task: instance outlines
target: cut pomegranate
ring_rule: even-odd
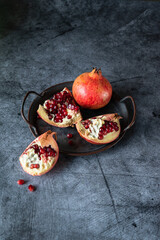
[[[30,145],[29,145],[20,157],[19,159],[22,166],[24,170],[25,171],[31,175],[35,176],[44,174],[52,169],[56,163],[58,159],[59,155],[59,149],[57,144],[53,137],[56,134],[49,131],[36,138]]]
[[[67,137],[69,139],[73,137],[73,134],[69,133],[68,132]]]
[[[31,185],[28,186],[29,191],[33,192],[34,190],[35,192],[35,186]]]
[[[20,179],[16,182],[20,185],[22,185],[26,182],[22,179]]]
[[[119,114],[106,114],[104,115],[103,115],[91,118],[92,119],[83,120],[77,123],[76,126],[77,130],[82,138],[83,138],[87,141],[94,144],[105,144],[114,141],[119,136],[121,129],[119,119],[123,118],[117,115]]]
[[[71,126],[81,120],[82,118],[80,111],[79,106],[77,106],[70,91],[66,88],[65,88],[60,92],[56,93],[52,98],[45,101],[43,105],[39,105],[37,112],[42,119],[49,124],[54,126],[61,127],[66,127]]]

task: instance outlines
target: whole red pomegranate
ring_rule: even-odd
[[[95,67],[91,72],[87,72],[80,75],[76,78],[73,84],[72,89],[73,96],[77,103],[82,107],[92,109],[98,109],[103,107],[108,104],[112,96],[112,87],[108,80],[104,77],[103,78],[102,73],[100,69],[98,71]]]

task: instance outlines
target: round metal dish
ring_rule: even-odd
[[[120,141],[125,134],[126,131],[133,125],[135,121],[136,109],[134,100],[131,96],[127,96],[121,99],[114,91],[112,97],[112,98],[109,104],[103,108],[96,110],[80,109],[84,120],[85,119],[95,116],[108,113],[117,113],[123,117],[121,121],[121,133],[119,137],[114,141],[108,144],[100,145],[90,144],[80,137],[74,126],[74,128],[70,127],[66,128],[60,128],[49,125],[41,119],[37,119],[37,111],[39,104],[43,104],[45,100],[50,98],[57,92],[61,91],[66,86],[71,92],[73,82],[65,82],[60,84],[55,85],[45,90],[39,94],[33,91],[29,91],[25,96],[22,104],[21,113],[23,118],[27,123],[31,131],[35,137],[37,137],[48,130],[53,130],[51,131],[57,132],[57,140],[59,147],[60,152],[68,155],[79,156],[84,155],[88,155],[100,152],[110,148]],[[24,107],[27,97],[31,94],[35,94],[36,96],[31,105],[28,111],[28,120],[24,114]],[[73,133],[73,138],[72,140],[74,144],[71,146],[68,144],[67,133]]]

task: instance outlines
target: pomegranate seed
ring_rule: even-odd
[[[103,133],[103,135],[107,135],[107,130],[104,130]]]
[[[104,128],[102,126],[99,130],[99,132],[103,132],[104,130]]]
[[[62,104],[62,108],[65,109],[66,109],[66,105],[64,104]]]
[[[72,140],[68,141],[68,144],[72,146],[74,144]]]
[[[26,182],[22,179],[20,179],[16,182],[20,185],[22,185]]]
[[[87,129],[89,128],[89,127],[88,123],[87,125],[84,126],[86,130]]]
[[[68,133],[67,136],[68,139],[72,138],[74,136],[70,133]]]
[[[52,117],[50,114],[48,117],[51,121]]]
[[[30,169],[33,169],[34,168],[34,164],[31,164],[30,167]]]
[[[28,186],[29,191],[33,192],[34,190],[35,192],[35,186],[31,185]]]
[[[79,109],[78,105],[77,107],[76,105],[74,108],[75,111],[78,111]]]
[[[116,131],[120,130],[119,129],[119,127],[117,126],[113,129]]]
[[[35,164],[35,166],[34,167],[38,169],[40,167],[39,164]]]
[[[59,122],[59,119],[55,118],[54,117],[54,121],[55,123]]]
[[[58,154],[56,152],[53,152],[53,157],[54,157]]]
[[[70,119],[73,117],[70,115],[68,115],[67,118]]]
[[[98,139],[101,140],[103,139],[103,135],[99,135]]]
[[[72,105],[73,104],[69,104],[68,107],[68,109],[71,109]]]
[[[64,116],[67,116],[67,111],[63,111]]]
[[[52,111],[53,106],[54,105],[50,103],[49,105],[49,109],[50,107]]]
[[[54,116],[58,119],[63,119],[61,118],[63,117],[58,114],[57,114]]]

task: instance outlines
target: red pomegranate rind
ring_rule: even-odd
[[[44,121],[51,125],[58,127],[67,127],[72,126],[82,119],[82,117],[79,108],[76,104],[70,91],[66,88],[65,88],[60,92],[55,94],[52,99],[49,99],[45,101],[43,105],[39,105],[37,112]]]
[[[47,132],[41,135],[32,142],[25,150],[22,154],[19,159],[22,167],[24,171],[31,175],[36,176],[40,176],[46,173],[52,169],[55,165],[58,159],[59,155],[59,149],[57,143],[53,137],[54,134],[55,136],[55,132],[48,131]]]
[[[93,144],[106,144],[111,142],[118,138],[119,135],[121,131],[121,128],[119,120],[119,119],[123,118],[116,114],[106,114],[104,115],[99,116],[83,121],[83,120],[77,123],[76,126],[77,130],[82,138],[83,138],[87,141]]]

